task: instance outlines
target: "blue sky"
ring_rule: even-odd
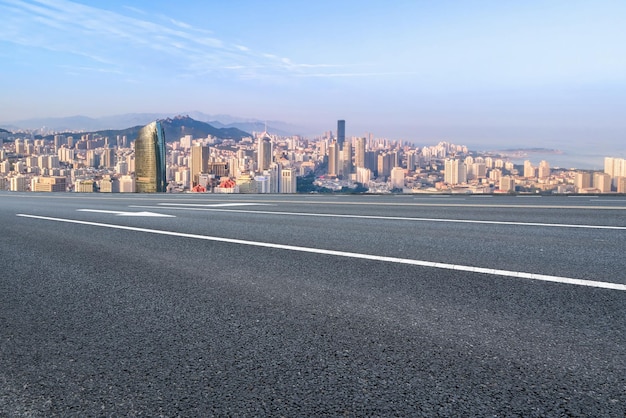
[[[347,120],[347,135],[362,135],[367,131],[383,137],[421,142],[440,139],[452,142],[562,147],[598,144],[623,151],[626,140],[626,2],[620,1],[358,1],[136,1],[0,0],[0,122],[37,117],[83,115],[95,117],[134,112],[175,112],[192,111],[289,122],[307,128],[308,133],[334,129],[337,118]]]

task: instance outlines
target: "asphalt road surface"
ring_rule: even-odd
[[[319,195],[139,195],[0,193],[0,416],[606,416],[625,417],[626,406],[626,197],[329,196]]]

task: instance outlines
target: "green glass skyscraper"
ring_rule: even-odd
[[[135,161],[136,193],[157,193],[166,191],[166,164],[165,141],[165,134],[160,122],[156,121],[145,126],[139,132],[135,144]]]

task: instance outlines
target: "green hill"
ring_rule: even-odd
[[[232,139],[239,142],[242,138],[251,136],[252,135],[237,128],[217,128],[207,123],[195,120],[187,116],[176,116],[178,117],[164,119],[160,121],[165,132],[166,142],[175,142],[185,135],[192,135],[193,138],[205,138],[209,135],[222,139]],[[90,133],[113,138],[118,135],[125,136],[132,142],[136,139],[138,132],[144,126],[136,126],[120,130],[101,130]],[[74,133],[64,133],[71,136],[78,137],[86,132],[78,134]],[[52,139],[53,135],[49,135],[45,139]]]

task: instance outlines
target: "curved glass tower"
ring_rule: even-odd
[[[136,193],[154,193],[166,191],[166,164],[165,141],[165,134],[160,122],[156,121],[145,126],[139,132],[135,144],[135,161]]]

